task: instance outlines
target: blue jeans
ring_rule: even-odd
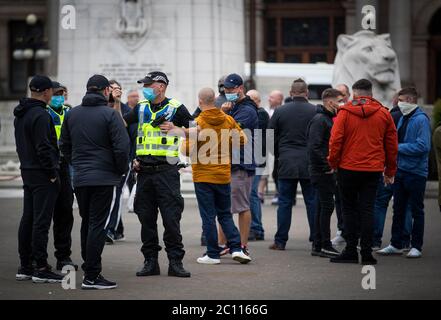
[[[395,248],[402,249],[404,245],[404,237],[403,237],[406,218],[406,211],[409,205],[412,214],[413,222],[411,236],[411,247],[422,251],[424,232],[424,225],[425,221],[424,212],[424,197],[427,179],[428,178],[399,170],[398,170],[393,187],[394,191],[393,216],[392,233],[391,243]]]
[[[373,246],[381,247],[382,243],[382,239],[387,211],[389,203],[393,195],[393,189],[392,185],[384,186],[384,179],[382,176],[379,181],[376,197],[374,211],[374,227]],[[411,210],[409,204],[406,211],[406,216],[404,228],[403,233],[403,246],[407,248],[410,244],[410,237],[412,230],[412,215]]]
[[[256,174],[254,177],[250,197],[250,207],[252,218],[251,225],[250,229],[258,236],[264,236],[264,231],[262,223],[262,213],[261,202],[258,196],[258,189],[259,183],[261,179],[261,175]]]
[[[275,243],[281,247],[285,247],[288,237],[289,230],[290,230],[292,214],[292,207],[293,201],[297,188],[298,182],[300,182],[306,208],[308,221],[310,230],[309,240],[311,243],[314,239],[314,218],[316,210],[316,198],[315,194],[316,192],[309,179],[278,179],[279,204],[277,214],[277,232],[275,236]]]
[[[195,191],[198,203],[200,214],[202,221],[203,234],[205,235],[207,244],[207,254],[210,258],[219,259],[221,250],[218,244],[218,235],[216,225],[216,216],[227,239],[227,245],[230,249],[231,253],[236,252],[241,250],[241,245],[240,234],[234,223],[231,211],[231,188],[229,184],[194,183],[195,187]]]

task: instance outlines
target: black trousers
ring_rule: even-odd
[[[163,238],[169,260],[176,260],[181,261],[185,254],[183,247],[180,225],[181,216],[184,208],[184,200],[181,195],[180,188],[180,175],[176,167],[170,165],[170,168],[157,172],[146,173],[142,172],[138,174],[136,194],[134,202],[134,210],[138,217],[141,224],[141,238],[143,244],[141,250],[145,258],[157,258],[161,247],[159,243],[157,227],[158,209],[161,213],[164,229],[164,233]]]
[[[49,231],[56,201],[60,187],[59,177],[53,184],[50,180],[46,173],[35,170],[22,170],[21,174],[23,181],[24,196],[23,203],[23,215],[20,223],[18,235],[18,247],[21,265],[24,267],[30,267],[34,259],[38,268],[46,267],[48,258],[47,249]]]
[[[315,225],[314,246],[317,248],[328,248],[332,245],[330,239],[330,223],[332,214],[334,210],[334,198],[336,187],[336,183],[334,174],[325,174],[323,175],[311,177],[311,181],[318,192],[316,193],[317,201],[317,208],[314,221]]]
[[[129,168],[126,173],[122,176],[119,184],[116,188],[116,192],[115,205],[114,205],[111,213],[109,222],[107,226],[107,230],[114,234],[118,233],[123,234],[124,230],[122,222],[122,196],[123,190],[128,178]]]
[[[356,251],[359,237],[358,233],[360,232],[361,239],[360,244],[362,254],[368,254],[372,252],[373,231],[373,213],[378,183],[381,173],[377,172],[362,172],[339,169],[337,174],[344,219],[345,233],[347,243],[346,250],[351,251]]]
[[[60,165],[60,191],[55,206],[53,217],[53,232],[54,238],[55,256],[57,260],[62,261],[70,258],[72,252],[71,251],[72,240],[71,235],[74,221],[72,205],[73,207],[73,193],[71,181],[68,164],[66,162],[62,161]]]
[[[116,186],[88,186],[74,188],[78,203],[80,215],[82,219],[81,226],[81,254],[84,262],[82,266],[86,278],[91,279],[95,279],[102,271],[101,257],[105,243],[106,230],[112,208],[115,202]]]

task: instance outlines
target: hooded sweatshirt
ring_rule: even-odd
[[[19,105],[14,110],[15,121],[14,119],[16,147],[17,153],[19,157],[21,170],[39,170],[45,172],[50,179],[56,177],[59,166],[59,153],[56,134],[52,119],[46,109],[47,106],[45,102],[36,99],[28,98],[20,99]]]
[[[330,141],[328,162],[333,169],[343,168],[347,170],[367,172],[384,172],[386,176],[394,177],[397,167],[398,141],[396,128],[392,117],[387,108],[381,105],[381,103],[370,97],[360,97],[356,100],[366,99],[366,104],[354,105],[350,102],[340,109],[332,129]]]
[[[193,182],[198,183],[227,184],[231,182],[231,149],[234,148],[232,134],[237,133],[238,148],[247,143],[247,138],[241,128],[231,116],[227,115],[222,111],[216,108],[212,108],[201,112],[196,121],[201,130],[199,133],[196,142],[196,137],[192,135],[181,145],[181,152],[185,155],[191,157],[193,174]]]

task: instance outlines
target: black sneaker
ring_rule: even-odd
[[[321,257],[330,258],[336,257],[340,255],[340,252],[335,249],[334,247],[330,246],[331,247],[323,248],[321,250]]]
[[[125,237],[124,234],[120,233],[116,233],[114,236],[113,241],[117,242],[124,241],[125,241]]]
[[[58,260],[56,266],[56,270],[60,271],[66,266],[70,266],[74,267],[75,271],[79,270],[78,269],[78,265],[77,265],[69,258],[68,258],[64,260]]]
[[[375,265],[377,264],[377,260],[371,255],[373,254],[363,254],[365,255],[361,255],[361,264],[364,265]]]
[[[34,269],[34,272],[32,277],[32,281],[35,283],[61,283],[64,277],[64,276],[58,274],[51,271],[52,267],[49,265],[42,269]]]
[[[109,244],[107,245],[113,244],[115,240],[114,236],[111,232],[107,232],[105,242],[105,244]]]
[[[146,259],[143,266],[141,270],[136,273],[136,276],[140,277],[149,276],[160,275],[160,269],[157,258],[149,258],[147,259]]]
[[[113,289],[117,288],[117,284],[114,282],[105,279],[102,275],[98,275],[98,276],[95,280],[91,280],[86,278],[85,277],[82,283],[81,288],[84,290],[100,290]]]
[[[31,280],[32,278],[33,272],[33,268],[31,267],[20,267],[17,272],[16,275],[16,280],[19,281],[24,281]]]
[[[335,263],[353,263],[358,264],[358,252],[349,252],[345,250],[341,253],[341,254],[337,256],[330,259],[330,262]]]
[[[314,256],[321,256],[321,247],[315,246],[314,245],[312,246],[311,255]]]

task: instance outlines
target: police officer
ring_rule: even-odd
[[[50,283],[61,282],[63,277],[53,272],[47,262],[48,255],[47,251],[48,235],[54,209],[60,187],[59,178],[59,152],[56,134],[51,118],[47,111],[47,104],[51,101],[53,83],[47,76],[35,75],[30,83],[31,98],[23,98],[14,110],[15,122],[14,120],[16,146],[19,159],[24,192],[23,205],[23,215],[20,223],[18,235],[18,246],[21,265],[16,275],[16,280],[32,280],[37,283]],[[35,259],[35,268],[32,266]]]
[[[158,253],[161,249],[158,238],[157,224],[158,208],[161,213],[164,227],[164,241],[169,261],[168,276],[190,277],[190,273],[183,268],[182,261],[185,253],[180,230],[180,221],[184,206],[184,201],[180,192],[180,177],[177,165],[179,153],[179,137],[168,134],[177,127],[189,128],[189,122],[193,120],[186,107],[176,100],[165,97],[166,92],[169,81],[165,73],[159,72],[152,72],[137,82],[144,85],[143,92],[145,100],[141,101],[130,113],[124,116],[127,125],[138,122],[138,128],[136,158],[134,166],[138,173],[137,187],[134,208],[142,225],[141,236],[143,244],[141,250],[145,258],[144,267],[135,275],[140,276],[159,275]]]
[[[73,193],[69,169],[69,165],[65,159],[61,154],[60,159],[60,192],[57,199],[53,216],[53,229],[55,252],[55,256],[57,260],[56,270],[61,270],[64,266],[69,265],[73,266],[77,271],[78,266],[71,261],[71,249],[72,241],[71,234],[74,220],[73,213]],[[65,88],[58,82],[53,82],[53,95],[47,109],[53,121],[57,138],[58,142],[61,135],[61,128],[66,115],[70,109],[64,105],[65,101]]]

